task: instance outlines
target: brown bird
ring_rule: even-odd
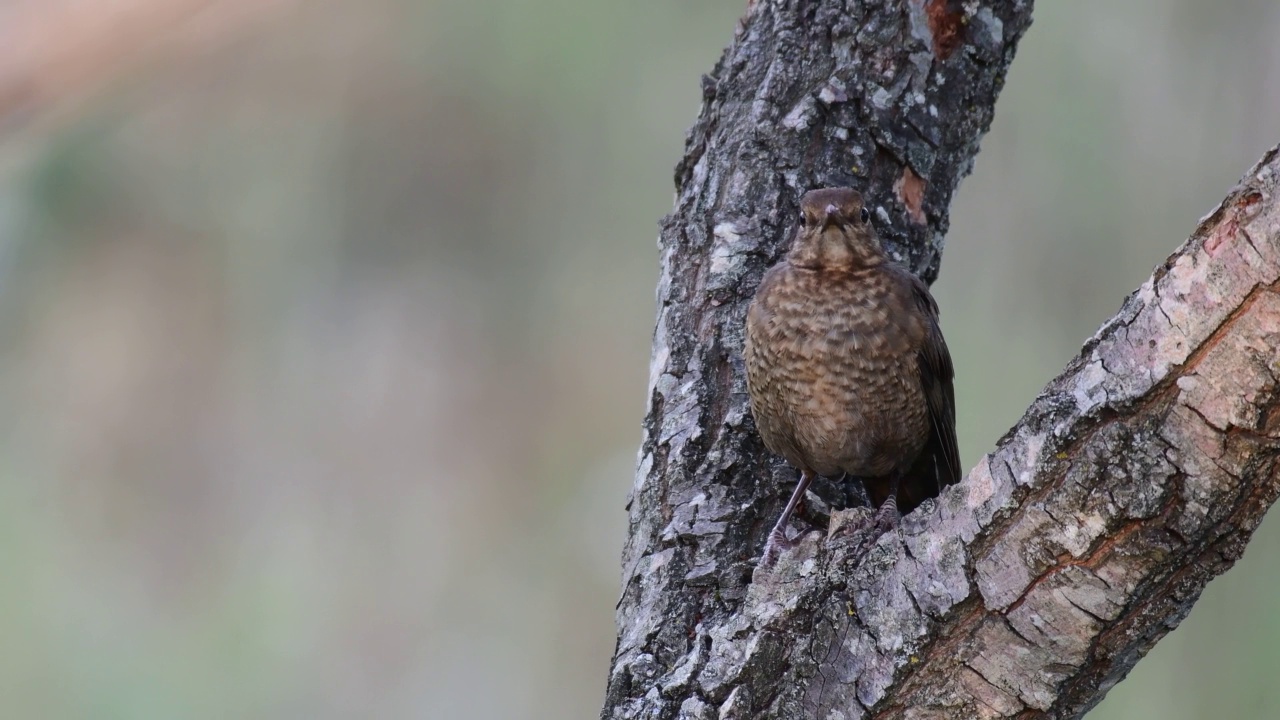
[[[938,322],[938,308],[926,285],[908,270],[890,261],[879,242],[859,193],[847,187],[814,190],[803,195],[798,226],[787,256],[765,274],[749,308],[746,325],[745,361],[752,414],[764,444],[800,470],[799,483],[769,536],[762,562],[769,564],[787,539],[783,529],[815,475],[836,476],[845,473],[861,480],[876,508],[874,525],[882,530],[893,528],[900,516],[959,480],[952,361]]]

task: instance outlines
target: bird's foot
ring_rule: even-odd
[[[761,567],[768,568],[775,562],[781,550],[794,545],[786,538],[785,528],[788,521],[797,507],[801,503],[814,476],[812,472],[807,470],[802,470],[800,478],[785,508],[770,533],[761,560]]]
[[[897,507],[896,502],[891,496],[890,500],[886,501],[869,520],[863,529],[864,537],[857,555],[864,555],[870,551],[882,535],[897,528],[901,521],[902,516]]]
[[[760,560],[759,567],[767,569],[772,567],[777,561],[782,551],[795,547],[795,543],[786,537],[784,530],[780,527],[776,527],[770,532]]]

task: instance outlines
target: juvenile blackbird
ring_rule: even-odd
[[[799,224],[786,257],[766,273],[749,308],[746,325],[745,361],[752,414],[765,445],[801,470],[798,485],[770,534],[763,560],[768,565],[787,541],[784,528],[815,474],[834,477],[844,473],[860,479],[877,510],[873,524],[884,531],[893,527],[900,517],[960,478],[956,436],[952,361],[938,323],[938,308],[926,285],[909,271],[890,261],[881,247],[859,193],[846,187],[810,191],[802,197]]]

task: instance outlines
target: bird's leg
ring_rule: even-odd
[[[894,529],[899,523],[901,519],[901,514],[898,509],[897,495],[901,479],[898,475],[894,475],[890,482],[889,492],[885,500],[878,509],[867,527],[867,535],[862,545],[862,553],[868,551],[883,534]]]
[[[777,560],[777,556],[780,549],[792,545],[785,535],[785,527],[794,511],[799,504],[812,480],[813,474],[807,470],[802,470],[800,478],[790,499],[768,536],[761,561],[761,565],[766,567],[770,566]]]
[[[877,511],[872,523],[873,527],[878,528],[883,532],[891,530],[897,526],[901,519],[901,514],[898,509],[896,494],[896,488],[897,482],[894,483],[895,488],[894,493],[890,495]]]

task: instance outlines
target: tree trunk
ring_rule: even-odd
[[[951,194],[971,165],[1017,42],[1030,22],[1031,2],[862,2],[755,0],[704,90],[705,101],[676,174],[676,211],[662,222],[661,269],[645,437],[631,500],[617,643],[602,718],[946,718],[1077,717],[1095,704],[1155,642],[1184,618],[1206,582],[1232,565],[1278,492],[1280,439],[1280,197],[1280,154],[1273,150],[1044,391],[1020,421],[961,483],[916,511],[860,557],[856,533],[842,532],[863,509],[830,511],[811,495],[809,521],[828,530],[811,533],[767,572],[753,562],[797,475],[762,447],[749,416],[741,358],[744,310],[764,270],[781,257],[802,191],[828,184],[861,189],[888,250],[928,280],[936,277]]]

